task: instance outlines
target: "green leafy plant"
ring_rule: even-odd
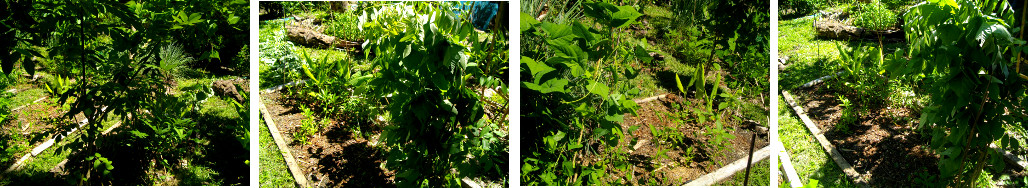
[[[524,13],[520,15],[522,35],[543,41],[549,53],[530,53],[541,57],[521,56],[522,85],[524,89],[523,100],[540,101],[534,105],[523,106],[522,120],[539,123],[529,129],[528,148],[539,148],[527,150],[522,162],[521,181],[533,185],[593,185],[601,183],[600,178],[606,179],[608,170],[628,171],[630,166],[626,161],[627,157],[621,149],[612,148],[602,151],[612,156],[596,163],[583,161],[580,156],[589,152],[599,152],[584,146],[588,143],[597,143],[611,147],[617,146],[624,134],[619,124],[627,113],[633,114],[639,106],[631,99],[638,95],[638,89],[631,88],[621,80],[634,78],[639,73],[630,64],[639,61],[651,61],[643,47],[627,48],[610,45],[620,39],[612,37],[614,32],[634,23],[636,18],[642,15],[631,6],[618,6],[603,2],[587,2],[582,5],[586,15],[597,20],[600,29],[576,21],[566,25],[536,20],[534,16]]]
[[[320,122],[316,120],[316,118],[309,108],[303,107],[301,106],[302,113],[304,117],[301,121],[301,126],[295,129],[293,139],[303,145],[309,144],[309,139],[319,132],[323,124],[327,123],[327,118]]]
[[[726,155],[726,150],[732,147],[731,140],[736,138],[734,135],[730,134],[729,129],[723,126],[720,120],[716,120],[713,126],[708,126],[703,134],[708,137],[706,145],[710,148],[714,150],[713,155],[718,156],[722,156]],[[718,166],[723,166],[723,162],[715,160],[720,165]]]
[[[358,20],[362,32],[381,34],[369,37],[363,46],[365,57],[371,57],[372,69],[378,69],[369,85],[375,86],[370,92],[372,96],[388,101],[386,109],[391,117],[388,125],[384,128],[381,138],[389,149],[387,167],[398,171],[396,182],[400,187],[425,186],[436,187],[459,184],[459,178],[504,173],[506,157],[502,152],[505,147],[493,147],[496,134],[480,134],[493,124],[484,122],[484,102],[469,82],[470,78],[493,77],[497,75],[488,75],[480,68],[493,61],[473,61],[473,51],[484,49],[480,38],[482,34],[475,31],[469,19],[457,16],[452,8],[455,2],[445,3],[423,3],[407,2],[395,4],[361,4],[362,13]],[[477,155],[481,158],[467,159],[467,155]],[[479,131],[479,135],[471,136],[474,131]],[[482,140],[491,143],[482,145]]]
[[[241,98],[243,102],[239,102],[226,96],[222,99],[229,101],[232,106],[236,111],[239,116],[239,119],[237,119],[237,124],[231,127],[234,131],[233,135],[235,136],[236,140],[240,143],[242,147],[249,151],[250,136],[249,127],[249,114],[250,110],[249,105],[249,95],[245,92],[240,92]],[[241,85],[235,85],[237,91],[245,91]],[[250,163],[249,159],[245,159],[244,162],[245,164],[249,165]]]
[[[44,86],[61,108],[68,111],[56,121],[88,122],[88,124],[62,123],[55,126],[58,141],[71,141],[62,147],[75,149],[80,154],[68,157],[74,160],[68,170],[79,177],[68,179],[83,184],[110,184],[115,177],[105,175],[113,169],[111,161],[98,155],[86,156],[103,152],[100,148],[114,144],[129,144],[148,149],[148,153],[138,155],[150,160],[160,161],[165,167],[173,167],[168,161],[182,157],[187,151],[181,147],[196,144],[197,140],[190,137],[196,124],[194,120],[198,107],[204,100],[199,96],[209,96],[209,88],[202,90],[182,89],[180,93],[170,91],[177,69],[190,58],[190,50],[180,51],[174,41],[200,41],[176,38],[181,31],[193,29],[204,30],[207,35],[199,38],[245,44],[246,35],[225,35],[230,33],[217,33],[219,20],[226,20],[238,23],[238,18],[205,15],[205,11],[182,10],[179,2],[162,1],[152,2],[82,1],[55,0],[51,1],[5,1],[1,6],[24,11],[4,11],[0,16],[1,53],[0,66],[6,74],[12,74],[18,59],[26,73],[35,74],[37,58],[46,61],[54,78]],[[101,133],[114,121],[120,121],[125,125],[115,130],[129,134],[113,138],[127,138],[122,140],[109,139]],[[244,9],[248,4],[244,1],[234,1],[233,8]],[[189,3],[229,5],[211,1],[191,1]],[[77,129],[76,136],[64,135]],[[220,8],[213,6],[189,6],[191,7]],[[85,162],[90,162],[104,165],[89,165]],[[18,54],[7,56],[12,50]],[[204,60],[210,60],[211,55],[206,55]],[[246,24],[242,25],[235,30],[240,31]],[[191,35],[200,32],[186,31]]]
[[[166,19],[171,16],[171,27],[168,33],[183,42],[183,50],[197,57],[195,62],[204,67],[216,67],[221,66],[243,70],[247,69],[248,63],[234,59],[234,55],[239,53],[247,45],[248,35],[246,34],[249,23],[249,10],[249,2],[242,0],[226,0],[224,1],[193,1],[178,3],[172,8],[162,7],[166,10],[149,12],[142,7],[163,6],[158,2],[138,2],[134,8],[145,11],[137,13],[152,19]]]
[[[858,119],[860,114],[856,112],[852,103],[848,99],[843,96],[839,96],[838,98],[841,102],[840,106],[844,107],[843,108],[839,122],[836,124],[835,129],[844,133],[850,133],[849,126],[851,125],[855,125]]]
[[[848,48],[837,43],[837,48],[840,53],[840,62],[839,66],[843,69],[844,74],[835,78],[840,81],[842,85],[848,88],[852,91],[860,91],[853,93],[862,101],[857,101],[858,103],[871,104],[878,104],[886,101],[888,94],[888,78],[881,75],[884,71],[884,65],[885,61],[881,55],[881,49],[877,49],[873,47],[863,47],[861,46]]]
[[[271,23],[262,24],[261,32],[259,37],[260,45],[259,61],[261,62],[260,71],[261,87],[270,87],[286,83],[295,79],[306,79],[305,75],[300,74],[302,71],[303,60],[293,51],[296,47],[293,43],[286,40],[286,36],[285,29],[281,29],[282,21],[268,21]]]
[[[896,25],[897,15],[890,10],[886,8],[886,6],[878,0],[873,0],[873,1],[861,4],[858,6],[859,10],[854,15],[853,23],[855,26],[872,30],[884,30]]]
[[[331,21],[327,21],[325,25],[325,34],[338,37],[344,40],[353,41],[355,42],[361,40],[366,36],[359,27],[358,22],[359,24],[358,16],[353,14],[347,13],[330,13],[333,14]]]
[[[693,87],[695,86],[695,91],[697,91],[697,97],[703,97],[705,104],[702,109],[693,109],[693,113],[695,113],[697,117],[697,123],[706,123],[708,119],[717,121],[720,117],[715,110],[713,105],[718,95],[718,89],[721,83],[721,76],[720,72],[721,68],[719,64],[713,64],[715,74],[713,75],[714,79],[710,93],[707,93],[706,89],[705,70],[705,66],[700,66],[700,68],[695,69],[693,76],[688,85],[683,87],[682,82],[676,73],[676,83],[680,91],[683,92],[683,97],[686,93],[686,88]],[[720,104],[718,110],[722,110],[727,107],[728,104]]]
[[[48,93],[52,96],[59,96],[66,92],[70,86],[70,81],[64,77],[59,75],[56,75],[50,78],[48,83],[44,83]]]
[[[807,15],[813,11],[818,10],[822,8],[827,4],[825,0],[779,0],[778,3],[780,8],[778,13],[784,17],[796,16],[799,15]]]
[[[85,174],[81,174],[80,179],[79,178],[80,183],[84,183],[88,181],[91,173],[99,174],[99,176],[110,176],[111,171],[114,170],[114,166],[113,166],[111,161],[104,157],[99,153],[94,153],[93,156],[86,157],[86,161],[89,161],[92,165],[94,171],[90,171]]]
[[[1021,148],[1017,142],[1008,142],[1011,138],[1005,126],[1027,121],[1025,117],[1006,112],[1007,109],[1022,109],[1026,106],[1025,77],[1017,71],[1019,58],[1012,62],[1009,58],[1022,53],[1024,41],[1012,36],[1009,21],[1015,20],[1013,10],[1005,1],[991,0],[981,0],[941,1],[933,0],[911,8],[905,16],[904,29],[911,48],[906,52],[910,61],[896,61],[887,68],[893,77],[900,75],[925,77],[928,88],[929,102],[922,111],[920,124],[933,130],[930,147],[940,155],[939,168],[944,186],[961,187],[973,187],[986,170],[997,171],[1003,168],[1002,156],[990,152],[988,145],[998,140],[1003,147]],[[904,55],[897,51],[896,56]]]
[[[683,157],[684,165],[689,165],[692,163],[695,156],[695,147],[691,146],[690,146],[685,150],[685,154]]]

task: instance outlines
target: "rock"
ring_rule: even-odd
[[[461,179],[462,184],[462,188],[480,188],[483,187],[476,182],[467,177]]]
[[[331,45],[337,38],[332,36],[326,35],[321,33],[304,27],[292,26],[287,26],[287,38],[291,41],[299,45],[315,47],[316,48],[325,48]]]
[[[215,94],[222,96],[227,96],[231,97],[240,103],[244,103],[242,96],[240,95],[235,86],[230,80],[218,80],[213,83],[212,88],[214,90]]]
[[[785,70],[787,67],[786,62],[788,58],[786,57],[782,58],[779,58],[778,61],[777,65],[780,72]]]
[[[818,36],[831,39],[844,40],[860,39],[877,40],[880,36],[883,40],[894,41],[900,41],[904,39],[904,34],[902,30],[867,30],[863,28],[852,26],[841,20],[845,20],[848,15],[837,13],[823,13],[821,19],[815,22],[814,26]]]
[[[287,26],[287,38],[291,41],[299,45],[308,46],[323,49],[328,47],[347,48],[355,48],[359,49],[362,45],[360,43],[356,42],[341,40],[336,37],[323,34],[323,33],[305,27],[289,25],[291,26]]]
[[[833,22],[830,21],[826,22],[815,22],[815,27],[818,35],[826,38],[846,40],[853,39],[859,39],[863,32],[864,32],[862,28],[858,28],[853,26],[846,25],[838,22]]]
[[[345,1],[334,1],[330,2],[330,9],[334,12],[340,13],[344,13],[348,10],[349,6],[350,3]]]

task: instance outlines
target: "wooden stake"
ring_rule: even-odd
[[[755,133],[751,133],[751,143],[749,149],[749,155],[747,163],[746,172],[744,178],[744,186],[748,186],[748,181],[749,179],[751,166],[753,158],[753,154],[755,145],[756,134]]]

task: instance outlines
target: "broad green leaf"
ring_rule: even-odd
[[[607,39],[603,36],[598,33],[594,28],[590,28],[579,22],[575,22],[573,26],[573,33],[579,37],[584,38],[588,42],[589,46],[595,46],[599,42]]]
[[[458,111],[454,105],[448,100],[443,100],[442,103],[441,103],[444,110],[448,110],[453,114],[458,114]]]
[[[537,83],[542,79],[543,75],[555,70],[557,69],[555,69],[542,63],[536,62],[534,59],[524,56],[521,57],[522,62],[521,63],[527,65],[531,74],[535,80],[534,82]]]
[[[11,61],[8,61],[0,62],[4,73],[8,75],[12,72],[13,72],[15,61],[13,61],[19,58],[10,58]],[[20,58],[20,54],[16,56],[19,56]]]
[[[36,64],[35,66],[35,61],[32,60],[31,55],[25,54],[24,56],[23,54],[22,65],[24,70],[30,75],[34,75]]]
[[[565,79],[550,79],[541,84],[537,84],[526,82],[521,82],[526,88],[538,91],[542,93],[561,92],[566,92],[565,87],[569,82]]]
[[[650,51],[645,49],[643,46],[639,45],[640,46],[635,46],[635,56],[641,61],[645,63],[648,63],[653,60],[653,57],[649,55],[649,53]]]
[[[302,64],[302,66],[301,66],[303,70],[305,75],[311,80],[316,84],[314,85],[320,85],[320,81],[314,76],[310,70],[310,69],[307,64]]]
[[[597,19],[598,22],[605,24],[611,27],[623,27],[628,25],[634,23],[635,19],[643,15],[631,6],[618,6],[605,2],[590,2],[583,4],[584,10],[583,12]]]
[[[199,13],[193,13],[188,17],[189,21],[186,23],[190,24],[194,24],[200,22],[201,16]]]
[[[528,30],[532,29],[535,25],[539,24],[539,21],[537,20],[532,16],[527,14],[528,13],[521,12],[520,17],[520,31],[523,33]]]
[[[233,15],[233,16],[227,19],[227,22],[230,24],[235,24],[239,21],[240,17],[236,16]]]
[[[582,143],[575,142],[571,142],[568,146],[567,148],[568,150],[572,150],[576,149],[581,148],[584,146]]]
[[[590,93],[605,97],[609,95],[609,90],[608,86],[602,83],[594,81],[591,81],[589,85],[588,84],[587,89]]]
[[[547,39],[552,40],[558,40],[570,41],[574,37],[572,28],[569,26],[561,25],[547,22],[543,22],[541,26],[542,31],[546,32],[548,36]]]

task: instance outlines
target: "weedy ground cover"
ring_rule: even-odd
[[[757,147],[767,146],[767,66],[761,62],[767,61],[767,33],[760,29],[768,26],[766,14],[761,14],[760,2],[673,2],[670,6],[638,2],[623,4],[587,1],[573,4],[546,2],[524,2],[520,16],[522,37],[521,72],[522,101],[536,101],[522,104],[522,142],[521,181],[523,185],[681,185],[744,156],[751,134],[758,134]],[[744,17],[716,17],[698,13],[702,11],[741,11],[754,13]],[[664,96],[652,101],[643,102],[637,100],[657,95]],[[768,177],[763,173],[753,178]]]

